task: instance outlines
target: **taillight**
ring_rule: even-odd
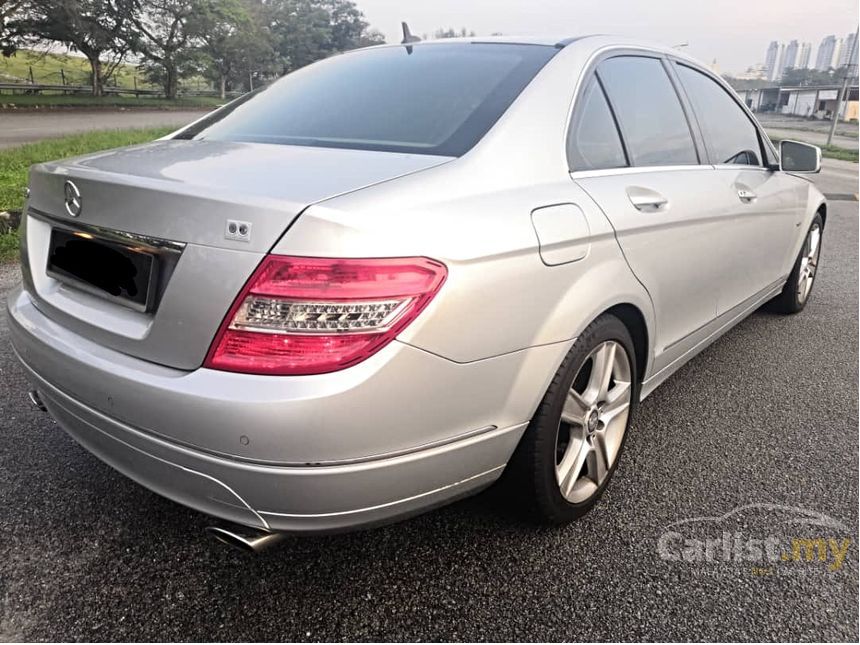
[[[291,375],[319,374],[339,370],[363,361],[386,345],[421,312],[439,290],[447,275],[444,264],[425,258],[358,259],[331,259],[269,255],[260,265],[237,298],[215,338],[204,363],[205,368],[260,374]]]

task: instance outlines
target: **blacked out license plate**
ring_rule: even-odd
[[[93,235],[88,232],[52,229],[49,247],[47,273],[56,279],[87,292],[115,301],[140,311],[147,311],[151,306],[157,267],[156,256],[144,250]]]

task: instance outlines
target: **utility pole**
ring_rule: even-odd
[[[851,72],[854,65],[854,58],[860,36],[860,28],[858,28],[852,46],[844,73],[843,82],[838,94],[836,108],[833,115],[831,127],[827,139],[826,145],[830,146],[843,107],[843,103],[846,99],[848,90],[849,81],[855,75]]]

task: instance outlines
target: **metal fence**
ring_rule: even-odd
[[[12,94],[37,95],[44,93],[70,95],[87,95],[92,93],[92,85],[47,84],[41,83],[8,83],[0,82],[0,96],[4,93]],[[129,87],[121,87],[109,86],[101,88],[104,95],[128,95],[138,97],[144,96],[157,97],[164,97],[164,92],[160,89]],[[203,96],[216,97],[220,94],[214,90],[195,90],[180,88],[180,96]],[[233,98],[242,94],[242,92],[232,92],[227,92],[227,98]]]

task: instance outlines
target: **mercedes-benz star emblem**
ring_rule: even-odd
[[[75,217],[79,216],[82,208],[82,201],[81,194],[77,186],[72,181],[67,180],[64,185],[64,202],[66,211],[71,217]]]

